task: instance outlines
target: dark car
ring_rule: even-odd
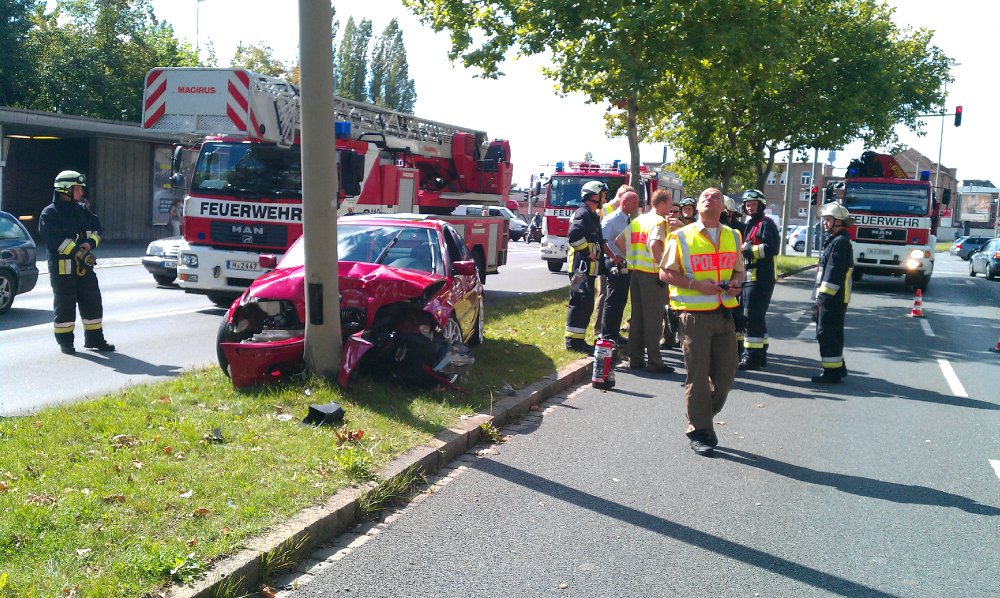
[[[949,253],[957,256],[964,260],[969,260],[972,253],[977,250],[990,240],[992,237],[978,236],[966,236],[958,238],[949,250]]]
[[[336,228],[343,354],[338,381],[346,386],[353,371],[364,368],[402,383],[453,383],[474,361],[468,347],[482,343],[484,333],[483,292],[476,266],[462,237],[450,224],[427,215],[399,215],[382,217],[356,216],[340,219]],[[292,245],[274,270],[258,278],[231,306],[219,329],[217,359],[238,389],[300,373],[304,367],[305,291],[304,258],[305,248],[301,238]],[[260,256],[262,266],[273,267],[274,256]]]
[[[150,243],[147,248],[146,254],[142,259],[142,263],[145,268],[153,277],[158,284],[166,286],[172,284],[176,278],[177,272],[179,249],[184,242],[183,236],[175,236],[156,240]]]
[[[36,246],[28,231],[15,217],[5,212],[0,212],[0,314],[7,312],[11,307],[15,296],[31,291],[36,285],[39,272],[36,265],[37,253]]]
[[[1000,272],[1000,238],[991,238],[978,249],[973,252],[969,258],[969,274],[974,277],[979,273],[983,273],[987,279],[993,280]]]

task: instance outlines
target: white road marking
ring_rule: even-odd
[[[142,314],[117,318],[117,321],[121,322],[138,321],[148,319],[153,319],[161,317],[173,316],[200,312],[207,308],[203,307],[196,308],[191,308],[166,312],[162,312]]]
[[[989,460],[990,463],[998,477],[999,479],[1000,477],[1000,460]]]
[[[797,339],[810,340],[816,340],[816,322],[811,322],[803,331],[798,334]]]
[[[802,318],[807,312],[804,310],[800,311],[794,311],[786,313],[785,316],[792,321],[796,321]]]
[[[534,269],[538,269],[547,267],[547,264],[538,264],[540,265],[526,266],[521,268],[525,270]]]
[[[938,362],[944,376],[950,387],[953,394],[959,397],[968,398],[968,394],[948,360],[942,359],[938,359]]]
[[[922,319],[920,322],[922,328],[926,336],[931,337],[935,337],[935,335],[931,328],[929,323],[926,319]]]

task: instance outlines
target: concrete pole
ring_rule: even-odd
[[[299,0],[301,97],[301,142],[303,185],[303,231],[305,247],[305,281],[307,319],[305,333],[305,360],[310,371],[330,380],[336,380],[341,358],[341,338],[336,220],[338,182],[335,150],[332,51],[332,6],[329,0]]]
[[[791,208],[792,182],[792,171],[793,161],[796,150],[794,147],[789,149],[787,165],[785,172],[785,181],[784,198],[782,212],[782,221],[780,233],[780,255],[786,255],[786,236],[784,233],[784,229],[788,224],[790,217]]]
[[[806,247],[805,253],[806,257],[812,257],[812,247],[814,242],[813,227],[813,214],[815,209],[810,203],[807,207],[806,238]],[[823,190],[818,187],[816,174],[818,158],[818,148],[814,148],[814,158],[811,173],[811,184],[817,188],[817,206],[822,205]]]

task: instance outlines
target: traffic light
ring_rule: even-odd
[[[956,109],[954,122],[954,126],[957,127],[961,126],[962,119],[963,107],[960,105],[956,107]]]
[[[818,187],[814,185],[811,189],[810,200],[810,205],[816,205],[818,197]]]

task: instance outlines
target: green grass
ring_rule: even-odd
[[[935,252],[948,252],[954,242],[938,242],[935,246]]]
[[[139,596],[172,582],[189,582],[207,570],[213,560],[234,550],[305,507],[321,502],[345,486],[370,479],[380,466],[467,416],[488,408],[491,393],[506,383],[518,389],[578,357],[563,350],[566,290],[562,289],[511,301],[487,314],[487,340],[475,353],[477,362],[464,386],[469,395],[437,389],[413,390],[362,378],[347,392],[318,379],[238,393],[217,368],[187,373],[169,382],[134,388],[91,401],[48,409],[34,415],[0,420],[0,596]],[[310,404],[338,401],[346,411],[347,430],[364,430],[361,440],[339,444],[336,428],[300,426]],[[211,430],[220,429],[222,442],[211,441]]]
[[[776,271],[779,276],[804,267],[818,264],[819,258],[818,253],[815,257],[797,256],[778,256],[776,259]]]

